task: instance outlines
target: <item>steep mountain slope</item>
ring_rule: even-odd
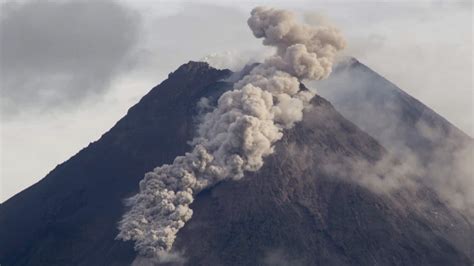
[[[129,265],[135,256],[132,244],[113,240],[117,234],[117,223],[124,211],[123,199],[136,193],[138,183],[146,172],[161,164],[171,162],[175,156],[182,154],[189,148],[185,141],[190,139],[194,127],[192,118],[196,101],[204,94],[223,84],[217,81],[228,76],[231,71],[210,69],[207,64],[193,62],[182,66],[170,75],[168,79],[152,90],[119,121],[111,130],[67,161],[59,165],[41,181],[0,205],[0,265]]]
[[[370,165],[381,158],[386,152],[377,142],[346,120],[323,98],[317,97],[313,102],[314,108],[306,113],[304,121],[287,133],[282,141],[278,143],[276,153],[268,158],[262,169],[241,182],[226,182],[199,196],[193,205],[196,214],[178,235],[177,250],[182,250],[190,265],[403,265],[462,265],[469,262],[442,236],[446,234],[437,229],[447,224],[426,216],[402,195],[397,200],[382,194],[376,194],[363,187],[349,181],[345,173],[335,174],[326,166],[336,164],[340,167],[352,160],[364,160]],[[439,204],[435,209],[440,215],[445,217],[454,228],[472,237],[474,233],[458,213],[454,212]],[[424,197],[435,198],[428,190],[424,190]]]
[[[472,165],[474,158],[474,140],[422,103],[415,99],[393,84],[353,58],[349,58],[337,65],[329,78],[315,84],[319,89],[319,93],[330,101],[340,113],[362,129],[367,132],[393,153],[403,160],[415,166],[424,177],[422,181],[427,185],[431,186],[447,201],[456,208],[463,210],[474,221],[474,169]],[[474,247],[471,247],[471,253],[474,254]]]
[[[437,151],[441,150],[440,145],[445,150],[446,155],[467,144],[472,145],[472,139],[448,121],[420,102],[369,68],[353,58],[348,58],[338,64],[329,78],[316,83],[320,94],[331,102],[341,114],[382,143],[393,152],[402,153],[410,152],[416,155],[425,164],[438,155]],[[444,157],[443,161],[449,161],[449,158]]]
[[[408,265],[471,265],[465,250],[459,248],[460,242],[469,244],[474,235],[470,224],[458,212],[447,207],[426,187],[419,196],[437,204],[428,206],[438,215],[423,212],[414,204],[408,204],[410,195],[397,198],[375,193],[356,183],[344,172],[333,172],[330,167],[344,167],[348,161],[363,161],[370,167],[388,153],[378,142],[343,117],[323,98],[316,96],[303,121],[287,133],[277,146],[275,154],[267,158],[264,168],[257,172],[248,174],[242,182],[224,182],[199,194],[193,204],[194,216],[178,235],[175,250],[181,252],[189,265],[274,265],[284,260],[291,265],[347,265],[351,264]],[[136,255],[131,244],[114,240],[117,233],[116,225],[124,210],[122,199],[137,192],[139,182],[144,173],[159,165],[169,162],[191,148],[185,143],[192,138],[195,127],[196,103],[203,96],[215,97],[233,85],[222,80],[230,76],[230,71],[213,69],[204,63],[189,62],[172,73],[167,80],[153,89],[118,122],[111,130],[67,161],[57,167],[41,181],[0,205],[0,264],[7,265],[129,265]]]

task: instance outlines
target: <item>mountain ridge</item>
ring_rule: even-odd
[[[330,101],[340,113],[379,141],[382,145],[404,161],[413,164],[412,168],[423,169],[424,181],[427,185],[434,185],[440,194],[454,206],[465,210],[472,220],[474,220],[474,197],[469,195],[474,195],[474,175],[472,167],[474,144],[473,139],[430,108],[408,94],[386,79],[379,75],[373,70],[352,58],[337,66],[329,78],[315,84],[319,89],[319,93]]]
[[[434,232],[428,219],[417,217],[412,221],[404,216],[404,211],[388,199],[373,193],[363,187],[331,174],[325,168],[331,155],[360,158],[370,164],[379,159],[386,151],[376,140],[339,114],[328,101],[316,95],[311,113],[277,144],[277,152],[268,158],[261,172],[251,173],[241,182],[224,182],[198,195],[193,207],[195,215],[177,236],[176,249],[183,251],[190,264],[237,265],[241,263],[269,264],[274,256],[300,263],[329,264],[340,264],[379,262],[423,265],[452,262],[469,265],[469,258],[455,247],[445,236]],[[0,205],[0,262],[9,265],[129,265],[135,258],[132,243],[115,240],[117,222],[125,210],[122,200],[136,193],[139,181],[144,173],[164,163],[168,163],[189,149],[186,141],[192,138],[195,127],[196,103],[202,97],[216,97],[233,85],[226,80],[231,74],[230,70],[215,70],[205,63],[189,62],[170,74],[167,80],[155,87],[136,104],[108,132],[49,173],[46,178]],[[457,216],[439,207],[439,211],[446,215],[462,229],[466,226]],[[392,242],[384,242],[373,228],[378,228],[383,235],[396,236]],[[413,236],[403,234],[403,227],[395,225],[396,220],[412,230]],[[233,195],[247,195],[242,202],[234,199]],[[317,250],[303,258],[301,251]],[[345,213],[356,213],[357,219],[350,219]],[[238,206],[240,211],[235,214],[229,206]],[[361,220],[374,226],[361,226]],[[287,230],[280,233],[278,223]],[[210,228],[199,230],[201,224]],[[391,254],[398,254],[392,258],[384,258]],[[267,216],[258,212],[266,209]],[[251,236],[260,232],[261,238]],[[365,202],[360,207],[356,202]],[[293,227],[300,222],[302,227]],[[208,239],[203,244],[199,239]],[[387,217],[395,218],[392,223]],[[359,225],[351,230],[353,224]],[[373,236],[373,242],[367,236]],[[246,248],[255,247],[253,251]]]
[[[126,116],[120,120],[98,140],[92,143],[65,162],[60,164],[45,177],[37,183],[11,198],[0,205],[0,250],[0,262],[7,264],[26,264],[40,261],[44,264],[54,264],[73,256],[73,250],[65,251],[65,258],[54,259],[54,249],[60,250],[68,245],[54,238],[60,234],[47,226],[60,227],[62,223],[73,228],[64,228],[65,234],[69,231],[77,233],[72,237],[84,238],[75,245],[80,246],[90,241],[100,242],[101,237],[110,240],[102,242],[128,250],[113,255],[118,261],[124,257],[125,265],[129,265],[135,256],[132,244],[113,240],[117,233],[116,224],[124,210],[122,200],[134,194],[144,173],[161,164],[171,162],[176,156],[185,152],[189,146],[182,139],[187,139],[193,129],[192,112],[188,105],[173,106],[183,95],[176,95],[172,91],[204,92],[208,85],[228,76],[231,71],[211,69],[207,64],[190,62],[170,74],[170,78],[154,88],[127,112]],[[52,234],[52,245],[57,247],[49,249],[45,257],[49,258],[44,263],[33,256],[30,252],[43,252],[40,247],[27,244],[31,242],[45,241]],[[87,212],[82,217],[94,233],[80,233],[74,224],[75,217],[70,216],[78,212]],[[184,125],[180,125],[163,115],[154,115],[163,113],[163,108],[174,109],[184,121]],[[94,216],[103,216],[109,228],[95,229]],[[103,196],[97,186],[103,189],[110,188],[109,195]],[[94,251],[89,248],[83,248],[92,254],[103,255],[100,250]],[[166,125],[170,130],[160,130],[161,125]],[[197,71],[196,75],[188,75],[190,70]],[[22,219],[23,213],[28,213],[28,219]],[[83,204],[92,205],[84,211]],[[90,180],[90,171],[95,178]],[[107,232],[106,237],[98,232]],[[169,102],[163,105],[159,100]],[[17,227],[21,230],[9,230]],[[30,251],[35,248],[41,251]],[[159,146],[159,151],[154,149]],[[73,259],[69,263],[75,263]],[[85,260],[81,257],[76,259]],[[87,185],[88,189],[83,188]]]

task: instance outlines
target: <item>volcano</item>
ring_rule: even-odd
[[[173,252],[181,258],[164,264],[209,265],[473,265],[473,222],[461,211],[445,203],[434,190],[421,184],[414,194],[401,190],[394,196],[374,191],[354,181],[350,171],[333,171],[334,165],[338,168],[351,167],[349,161],[363,162],[369,168],[390,154],[394,154],[408,146],[427,162],[433,145],[413,138],[409,126],[403,129],[407,135],[386,136],[376,130],[378,120],[364,121],[363,116],[350,116],[350,109],[343,109],[343,102],[351,101],[328,94],[328,99],[334,100],[336,108],[322,96],[314,97],[301,122],[286,132],[275,148],[275,153],[265,158],[265,164],[258,172],[247,173],[241,181],[224,181],[198,194],[192,205],[194,216],[178,233]],[[145,173],[191,150],[187,142],[193,138],[196,128],[197,102],[203,97],[214,100],[233,86],[232,71],[215,69],[203,62],[190,62],[180,67],[146,95],[111,129],[100,138],[54,169],[43,179],[0,205],[0,265],[129,265],[137,261],[133,243],[116,240],[118,222],[125,211],[124,199],[138,193],[138,183]],[[339,88],[334,82],[339,74],[349,75],[355,85],[375,75],[379,82],[369,88],[392,96],[393,85],[372,71],[362,71],[364,64],[352,62],[337,65],[334,73],[323,86]],[[397,93],[403,94],[403,113],[396,113],[400,121],[411,121],[406,116],[414,113],[413,120],[419,121],[417,110],[426,110],[422,104],[397,88]],[[432,111],[429,115],[437,126],[453,132],[450,136],[455,139],[471,139]],[[383,101],[374,97],[374,102]],[[409,145],[414,140],[417,146]]]
[[[313,84],[318,87],[320,95],[329,100],[342,115],[368,133],[393,152],[402,154],[408,152],[414,153],[424,164],[435,159],[436,151],[445,148],[451,152],[465,145],[472,145],[472,138],[467,135],[431,109],[396,86],[354,58],[344,58],[334,69],[330,78]],[[442,159],[450,161],[447,157]]]

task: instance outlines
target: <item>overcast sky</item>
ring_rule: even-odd
[[[432,108],[473,137],[473,100],[472,1],[459,2],[407,1],[372,2],[366,1],[219,1],[219,5],[206,1],[41,1],[33,0],[11,1],[1,1],[0,26],[1,137],[0,142],[0,203],[42,178],[58,164],[68,159],[91,142],[96,140],[126,113],[127,109],[180,65],[191,60],[207,60],[219,67],[237,68],[250,60],[258,60],[268,53],[247,27],[246,20],[252,7],[263,4],[292,9],[308,20],[326,18],[341,28],[348,40],[347,55],[353,56]]]

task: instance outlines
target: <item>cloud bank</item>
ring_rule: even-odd
[[[111,80],[124,65],[125,60],[130,54],[137,40],[139,31],[139,17],[136,13],[115,1],[33,1],[22,2],[5,2],[1,4],[2,12],[0,19],[0,80],[3,88],[0,93],[3,115],[11,115],[26,110],[49,110],[79,102],[89,96],[99,94],[107,89]]]

